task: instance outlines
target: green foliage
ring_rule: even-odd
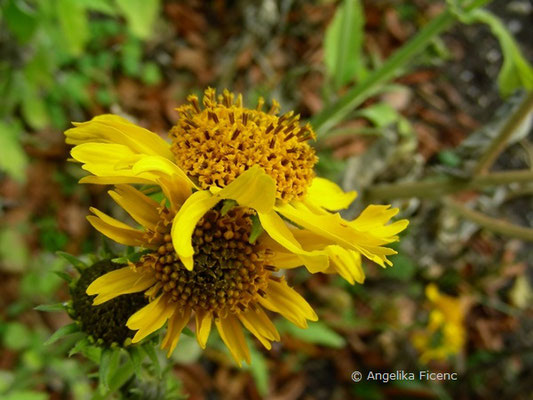
[[[280,333],[287,333],[306,342],[325,346],[335,348],[342,348],[345,344],[345,339],[334,331],[323,322],[319,321],[309,323],[308,329],[302,329],[285,320],[279,320],[276,324]]]
[[[515,90],[523,88],[529,90],[533,90],[533,68],[529,62],[524,58],[517,44],[512,35],[507,29],[500,19],[486,10],[478,9],[464,15],[464,21],[468,23],[484,23],[488,25],[494,35],[499,41],[503,54],[504,61],[498,77],[498,83],[501,95],[505,97],[513,93]]]
[[[18,141],[19,139],[21,129],[17,124],[4,122],[0,121],[0,169],[5,171],[13,178],[18,181],[24,181],[26,168],[28,161],[27,157]]]
[[[151,36],[154,23],[159,13],[160,5],[160,0],[116,0],[116,4],[118,8],[127,20],[129,28],[134,35],[140,38],[145,39]]]
[[[360,0],[344,0],[337,10],[333,20],[326,31],[324,43],[324,60],[328,73],[332,79],[336,89],[356,79],[363,79],[366,73],[363,61],[362,49],[364,34],[364,13]]]

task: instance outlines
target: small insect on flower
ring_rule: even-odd
[[[387,206],[370,205],[353,221],[344,220],[337,211],[347,208],[356,196],[355,192],[344,192],[334,183],[314,175],[313,168],[317,158],[307,141],[315,137],[310,124],[300,126],[299,116],[291,112],[278,116],[279,107],[276,101],[268,112],[261,111],[265,102],[261,99],[255,109],[244,108],[241,97],[226,91],[218,97],[213,89],[206,89],[201,107],[197,96],[188,96],[189,103],[179,108],[180,120],[170,133],[171,145],[155,134],[114,115],[98,116],[65,132],[67,143],[75,145],[71,152],[73,159],[84,164],[83,168],[93,174],[84,178],[79,182],[102,184],[155,184],[161,186],[171,181],[194,193],[187,198],[172,222],[172,241],[174,249],[187,269],[192,270],[194,252],[190,237],[198,221],[221,200],[230,199],[254,211],[261,226],[267,233],[277,248],[284,267],[306,266],[310,272],[338,273],[351,283],[363,281],[364,275],[358,265],[362,255],[384,267],[392,264],[387,257],[397,252],[385,246],[398,240],[397,234],[406,228],[408,221],[402,220],[387,224],[398,211]]]
[[[194,252],[194,269],[187,269],[176,253],[172,239],[173,221],[182,201],[175,189],[182,187],[177,185],[163,186],[164,190],[173,201],[168,208],[163,200],[161,205],[129,185],[119,185],[110,194],[133,218],[143,225],[143,230],[134,229],[95,209],[88,219],[94,227],[112,239],[122,244],[140,246],[149,250],[140,260],[125,267],[108,273],[95,280],[87,289],[87,294],[95,296],[94,305],[103,304],[125,294],[144,292],[151,302],[128,319],[126,326],[137,332],[131,342],[136,343],[159,329],[168,321],[167,332],[161,344],[171,354],[178,342],[181,332],[193,316],[196,322],[196,337],[201,347],[205,348],[213,321],[222,339],[239,365],[243,359],[250,363],[250,355],[241,326],[249,330],[268,350],[271,346],[270,341],[279,340],[279,334],[264,309],[277,312],[300,327],[305,328],[308,320],[317,320],[317,316],[308,303],[277,274],[275,250],[269,247],[270,240],[265,232],[252,242],[254,210],[229,203],[222,203],[212,208],[195,224],[191,239]]]

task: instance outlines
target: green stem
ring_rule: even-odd
[[[503,150],[514,132],[518,129],[525,119],[533,109],[533,92],[530,92],[524,99],[512,116],[508,119],[495,139],[491,143],[491,144],[480,158],[474,172],[475,175],[485,174],[498,156]]]
[[[335,103],[318,114],[310,121],[315,130],[318,138],[324,136],[332,127],[338,123],[370,96],[374,94],[382,85],[395,78],[404,67],[409,62],[420,52],[438,35],[448,28],[456,21],[456,17],[451,10],[447,10],[432,20],[417,34],[391,56],[379,69],[374,71],[370,76],[357,85]],[[464,9],[464,12],[468,12],[485,4],[492,0],[476,0]]]
[[[444,200],[444,203],[455,212],[461,216],[472,221],[481,226],[493,232],[523,240],[529,241],[533,241],[533,229],[515,225],[497,218],[490,217],[480,212],[470,209],[459,203],[448,198]]]
[[[518,171],[512,171],[492,173],[487,175],[476,176],[469,180],[460,179],[451,177],[435,180],[430,180],[418,182],[410,182],[391,184],[385,184],[377,185],[368,189],[365,194],[366,201],[386,200],[417,197],[415,198],[440,198],[445,195],[454,193],[465,190],[480,189],[487,187],[515,183],[533,182],[533,171],[527,170],[520,170]]]

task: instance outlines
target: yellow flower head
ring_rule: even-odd
[[[466,339],[466,334],[464,326],[465,309],[465,305],[459,298],[455,298],[441,293],[435,284],[431,284],[426,287],[426,296],[429,301],[430,311],[428,324],[423,331],[416,332],[413,338],[413,344],[421,353],[421,361],[425,363],[431,360],[445,360],[450,356],[455,355],[461,352]]]
[[[189,97],[189,103],[179,109],[180,121],[170,134],[173,143],[169,144],[157,135],[114,115],[102,115],[83,123],[75,123],[76,127],[65,132],[67,143],[75,145],[71,153],[73,158],[93,175],[81,179],[85,183],[110,184],[134,183],[162,185],[162,181],[170,181],[195,192],[184,203],[172,222],[172,232],[181,232],[172,235],[174,249],[186,267],[192,271],[194,264],[194,250],[191,240],[192,233],[199,220],[221,200],[232,199],[241,206],[253,209],[262,227],[279,248],[287,267],[305,265],[310,272],[337,272],[350,282],[362,282],[363,276],[351,274],[354,269],[346,266],[359,262],[362,255],[382,266],[392,265],[387,256],[397,253],[385,245],[398,240],[398,235],[408,224],[407,219],[387,224],[398,211],[387,206],[370,206],[358,217],[351,221],[344,220],[337,211],[347,208],[356,196],[355,192],[344,192],[333,182],[314,176],[312,168],[316,160],[313,151],[305,141],[314,136],[309,125],[301,127],[297,117],[290,113],[277,117],[277,104],[267,113],[261,111],[262,100],[255,110],[243,108],[241,98],[226,91],[217,99],[213,88],[205,91],[202,108],[195,96]]]
[[[87,289],[88,295],[97,295],[93,303],[97,306],[123,294],[143,292],[149,297],[150,303],[130,317],[126,325],[131,329],[137,331],[131,342],[136,343],[160,328],[168,321],[167,332],[161,346],[171,353],[177,344],[182,330],[193,316],[196,322],[196,336],[201,347],[205,348],[213,320],[235,360],[240,364],[242,360],[250,361],[250,354],[243,335],[242,326],[246,328],[269,350],[271,341],[279,340],[279,334],[263,309],[279,313],[300,327],[305,328],[308,320],[316,320],[317,316],[308,303],[277,274],[276,251],[268,246],[270,242],[266,234],[262,234],[255,240],[251,241],[254,210],[234,205],[226,208],[222,202],[205,213],[195,225],[191,238],[195,256],[194,269],[188,270],[175,252],[173,241],[173,220],[181,209],[183,188],[169,181],[163,184],[164,189],[170,199],[175,200],[167,207],[164,200],[160,205],[130,185],[118,185],[109,195],[143,226],[143,230],[135,229],[95,209],[91,209],[94,215],[87,218],[96,229],[117,242],[128,245],[139,246],[149,250],[139,261],[104,275],[93,282]]]
[[[199,99],[193,95],[188,97],[189,104],[177,108],[180,118],[178,124],[169,132],[172,143],[171,150],[175,156],[177,165],[196,181],[203,190],[215,185],[223,188],[250,167],[258,164],[276,183],[276,197],[285,201],[302,198],[306,194],[314,176],[313,167],[317,160],[313,150],[306,141],[315,137],[310,124],[300,127],[299,116],[291,112],[278,116],[279,106],[276,101],[268,113],[262,111],[264,101],[260,99],[256,109],[243,108],[241,94],[235,99],[234,94],[226,90],[217,99],[215,89],[207,89],[203,99],[203,107],[200,106]]]

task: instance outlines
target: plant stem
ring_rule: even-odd
[[[448,198],[444,200],[444,204],[449,207],[455,212],[461,216],[472,221],[481,226],[493,232],[528,241],[533,241],[533,229],[515,225],[500,219],[488,216],[480,212],[468,208],[454,200]]]
[[[318,114],[310,121],[315,130],[318,138],[323,137],[332,127],[338,123],[370,96],[374,94],[382,85],[395,78],[404,67],[438,35],[448,28],[456,21],[456,17],[452,11],[448,9],[432,20],[417,34],[385,61],[383,65],[372,73],[364,80],[357,85],[335,103]],[[464,9],[464,12],[469,12],[491,1],[492,0],[476,0]]]
[[[491,144],[480,158],[474,172],[475,175],[479,175],[486,174],[488,170],[495,160],[505,147],[513,133],[517,130],[529,114],[533,109],[533,92],[530,92],[524,99],[513,115],[508,119],[495,139],[491,143]]]
[[[511,171],[492,173],[488,175],[476,176],[468,180],[451,177],[439,179],[416,182],[410,182],[391,184],[381,184],[368,189],[365,194],[365,199],[368,201],[398,199],[415,197],[420,198],[439,198],[445,195],[455,193],[459,191],[483,188],[498,185],[523,182],[533,182],[533,171],[527,170],[519,170],[517,171]]]

